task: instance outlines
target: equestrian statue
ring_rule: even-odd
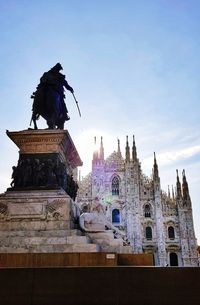
[[[34,129],[38,129],[36,121],[41,115],[46,121],[49,129],[64,129],[64,123],[70,119],[67,108],[65,103],[65,99],[64,88],[70,91],[74,98],[78,108],[79,114],[81,116],[80,110],[77,101],[75,97],[73,88],[67,82],[64,75],[59,71],[63,69],[60,63],[58,63],[53,67],[49,71],[44,73],[42,77],[40,78],[40,82],[36,89],[33,93],[31,97],[33,100],[32,112],[32,116],[30,124],[31,126],[32,120],[34,125]]]

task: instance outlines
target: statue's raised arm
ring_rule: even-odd
[[[30,97],[34,99],[32,110],[33,112],[31,122],[33,121],[34,125],[34,129],[38,129],[37,128],[36,120],[39,118],[40,114],[46,121],[49,129],[53,129],[57,128],[60,129],[64,129],[64,125],[65,121],[69,120],[68,111],[65,103],[65,99],[64,88],[68,89],[73,95],[74,91],[73,89],[67,82],[64,75],[59,72],[63,69],[60,63],[58,63],[47,72],[44,73],[40,79],[40,82],[32,96]]]
[[[74,92],[73,88],[71,87],[65,79],[65,77],[63,74],[64,77],[63,86],[73,94]]]

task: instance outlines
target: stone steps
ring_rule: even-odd
[[[84,236],[78,236],[58,237],[29,237],[23,236],[25,237],[13,236],[14,237],[9,236],[11,237],[7,237],[0,240],[0,245],[6,246],[13,245],[18,245],[23,246],[30,245],[28,246],[37,245],[54,245],[59,244],[63,245],[74,244],[86,244],[90,242],[90,240],[88,237]]]
[[[76,236],[83,236],[83,234],[80,230],[76,229],[66,230],[68,229],[62,230],[38,230],[14,231],[2,231],[0,232],[1,238],[12,237],[59,237]]]
[[[128,254],[129,253],[133,253],[133,250],[131,246],[127,246],[117,245],[116,246],[110,245],[104,245],[106,244],[102,245],[101,243],[101,251],[104,252],[109,252],[120,253],[124,253]]]
[[[100,248],[98,245],[94,244],[70,244],[66,245],[60,244],[55,244],[51,245],[30,245],[26,247],[10,247],[12,246],[5,247],[1,247],[0,249],[0,253],[70,253],[89,252],[100,252]]]
[[[80,230],[74,229],[65,229],[59,230],[31,230],[5,231],[7,230],[1,231],[0,248],[0,253],[56,253],[91,252],[100,252],[100,245],[92,244],[90,238],[84,235]]]
[[[4,231],[38,231],[43,230],[41,231],[50,230],[68,230],[72,227],[71,226],[69,221],[62,220],[46,221],[21,220],[21,221],[5,221],[0,223],[0,226],[1,232]]]
[[[55,245],[40,245],[42,246],[37,245],[37,246],[32,248],[31,251],[33,253],[48,253],[46,252],[60,253],[58,252],[64,253],[83,252],[99,252],[100,249],[98,245],[94,244],[76,244],[62,245],[59,244]]]
[[[0,253],[45,253],[88,252],[99,252],[100,248],[98,245],[91,243],[91,239],[79,230],[74,222],[74,217],[76,217],[76,208],[68,195],[62,190],[38,190],[32,191],[8,191],[0,197],[1,210],[0,229]]]
[[[9,247],[5,246],[1,246],[0,249],[0,253],[27,253],[29,252],[27,248],[21,247],[15,247],[7,246]]]

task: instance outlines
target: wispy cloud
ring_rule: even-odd
[[[190,158],[199,153],[200,153],[200,145],[196,145],[196,146],[189,147],[179,150],[175,150],[163,153],[161,153],[158,157],[158,159],[161,165],[167,165],[171,163],[173,163],[179,160]]]
[[[196,146],[187,147],[182,149],[177,150],[173,150],[165,152],[159,154],[158,153],[156,157],[158,161],[160,166],[167,166],[173,164],[174,164],[178,161],[187,159],[192,157],[200,153],[200,145],[196,145]],[[150,168],[148,167],[152,166],[152,157],[148,157],[143,160],[142,163],[145,168]]]

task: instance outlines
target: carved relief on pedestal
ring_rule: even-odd
[[[22,190],[39,190],[63,188],[70,197],[75,200],[78,188],[76,181],[75,170],[77,166],[81,166],[82,162],[79,156],[75,146],[67,130],[23,130],[25,131],[13,132],[6,131],[10,139],[19,147],[19,158],[17,166],[13,166],[12,181],[10,190],[18,191]]]
[[[66,200],[62,199],[57,199],[51,202],[46,205],[46,219],[49,220],[59,220],[65,217],[66,217],[66,212],[67,204]]]
[[[60,145],[63,140],[65,136],[65,131],[45,130],[36,131],[30,130],[24,130],[26,131],[15,132],[11,132],[7,131],[7,134],[20,149],[20,153],[56,153],[60,152]]]
[[[66,163],[69,161],[73,169],[74,168],[83,164],[81,160],[74,144],[67,130],[26,130],[18,132],[13,132],[7,131],[7,134],[12,141],[18,146],[20,150],[20,154],[51,153],[56,153],[60,155],[62,162]]]
[[[33,221],[38,220],[36,221],[57,220],[64,220],[68,221],[70,218],[70,212],[71,206],[69,197],[65,198],[57,198],[52,201],[51,197],[41,198],[37,197],[32,199],[31,195],[28,201],[24,198],[17,199],[15,198],[6,198],[0,202],[0,222],[15,221]],[[40,193],[37,195],[40,196]],[[42,191],[41,194],[42,196]]]
[[[7,218],[8,213],[8,209],[7,205],[3,204],[5,203],[0,203],[0,219],[4,219]]]
[[[15,220],[20,219],[43,219],[45,218],[44,207],[44,202],[34,203],[27,203],[22,200],[19,202],[12,202],[8,203],[8,209],[9,213],[8,218],[11,219]]]

